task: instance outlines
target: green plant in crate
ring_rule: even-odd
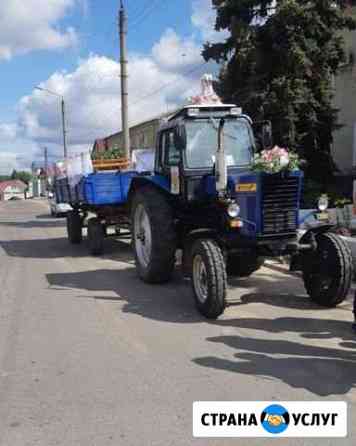
[[[119,159],[125,157],[125,153],[123,149],[118,147],[118,145],[113,145],[113,146],[109,148],[109,149],[102,152],[97,152],[92,154],[92,160],[110,160]]]

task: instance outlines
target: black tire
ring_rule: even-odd
[[[80,244],[82,240],[82,221],[79,213],[75,211],[71,211],[67,213],[66,222],[67,220],[67,233],[68,239],[71,244]]]
[[[104,249],[105,227],[103,226],[98,218],[91,218],[88,222],[87,234],[90,254],[94,256],[99,256],[103,253]]]
[[[192,258],[192,285],[196,306],[199,312],[204,316],[210,319],[215,319],[224,312],[226,305],[227,280],[225,264],[222,252],[219,246],[214,240],[206,239],[202,239],[195,242],[192,248],[191,254]],[[207,275],[203,281],[202,277],[203,275]],[[203,271],[200,270],[203,263]]]
[[[241,277],[248,277],[256,271],[262,266],[264,262],[263,258],[258,257],[254,256],[250,256],[244,257],[236,255],[229,255],[227,259],[226,268],[228,276]]]
[[[307,292],[313,301],[322,306],[329,307],[334,307],[343,301],[346,297],[349,291],[351,285],[353,274],[353,261],[350,249],[346,243],[337,235],[330,233],[323,233],[316,235],[317,249],[313,254],[304,254],[302,269],[304,284]]]
[[[137,271],[140,278],[147,283],[163,283],[168,281],[171,277],[174,268],[175,260],[175,254],[177,246],[176,233],[174,225],[173,212],[169,203],[165,196],[151,186],[145,186],[136,191],[132,201],[131,212],[131,225],[132,241]],[[150,230],[151,242],[149,252],[145,260],[142,256],[142,247],[145,247],[145,242],[146,234],[138,227],[139,213],[146,213]]]

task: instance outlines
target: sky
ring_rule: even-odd
[[[33,160],[40,166],[43,158],[44,146],[48,148],[50,163],[60,158],[63,152],[61,128],[60,98],[34,88],[40,86],[63,96],[65,101],[68,136],[68,151],[72,154],[90,150],[95,139],[121,130],[118,29],[117,22],[119,0],[7,0],[0,3],[0,74],[1,84],[0,107],[0,174],[6,174],[15,169],[29,169]],[[206,72],[217,73],[218,67],[212,63],[205,64],[201,54],[203,43],[223,40],[225,35],[214,30],[215,14],[210,0],[125,0],[128,16],[129,94],[129,117],[131,125],[147,119],[185,103],[188,97],[199,92],[199,79]]]

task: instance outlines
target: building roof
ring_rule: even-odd
[[[6,181],[0,182],[0,193],[3,193],[9,187],[16,187],[23,190],[24,191],[27,187],[27,186],[23,181],[19,180],[10,180]]]

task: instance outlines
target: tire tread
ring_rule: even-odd
[[[193,252],[193,257],[195,253],[199,253],[203,256],[206,256],[208,260],[206,267],[210,270],[207,271],[209,279],[209,296],[206,303],[203,305],[196,299],[196,303],[199,311],[208,318],[215,319],[222,314],[226,306],[227,277],[225,263],[221,249],[214,240],[206,239],[202,239],[195,242],[192,252]],[[193,286],[193,292],[194,290],[194,284]]]
[[[324,306],[330,307],[334,307],[341,303],[346,298],[350,288],[353,276],[353,260],[351,251],[347,244],[337,235],[332,233],[324,233],[319,235],[317,240],[323,237],[332,245],[335,251],[336,255],[335,267],[337,268],[337,273],[339,276],[337,286],[332,289],[321,298],[320,296],[313,296],[313,289],[312,285],[309,281],[307,275],[303,272],[303,278],[306,290],[313,300]]]
[[[172,274],[175,263],[175,255],[177,242],[172,209],[170,204],[164,195],[152,186],[148,185],[141,188],[136,194],[133,200],[133,213],[137,202],[143,203],[148,212],[151,223],[152,239],[153,247],[151,261],[149,266],[144,272],[140,265],[135,252],[135,255],[137,268],[140,276],[145,282],[152,283],[163,283],[169,280]],[[133,214],[131,219],[132,227],[132,233],[134,236],[134,216]]]

